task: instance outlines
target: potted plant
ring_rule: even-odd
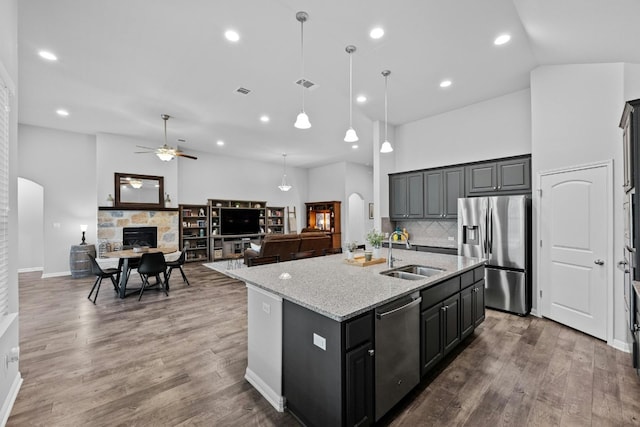
[[[373,227],[367,234],[366,239],[371,246],[373,250],[373,258],[380,258],[380,250],[384,237],[382,233],[378,231]]]

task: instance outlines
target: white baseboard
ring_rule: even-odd
[[[629,343],[616,339],[614,339],[612,343],[610,345],[614,348],[624,352],[629,353],[631,352],[631,347]]]
[[[16,399],[23,380],[19,371],[18,372],[9,391],[8,395],[0,410],[0,426],[5,426],[7,422]]]
[[[24,268],[18,269],[18,273],[25,273],[30,272],[43,271],[43,267],[31,267],[27,268]]]
[[[42,278],[48,278],[66,276],[70,276],[71,274],[70,270],[65,272],[60,272],[48,273],[44,273],[42,274]]]
[[[245,378],[273,407],[279,412],[284,412],[285,404],[285,398],[277,393],[258,376],[250,369],[247,367],[245,374]]]
[[[541,318],[542,317],[537,311],[537,309],[533,308],[532,307],[530,314],[537,317]]]

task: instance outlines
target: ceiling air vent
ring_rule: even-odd
[[[252,91],[248,89],[243,87],[240,87],[236,89],[236,93],[237,92],[241,94],[246,95],[250,93]]]
[[[307,89],[312,90],[316,88],[317,86],[318,85],[309,80],[304,79],[300,79],[295,82],[298,85],[300,85]]]

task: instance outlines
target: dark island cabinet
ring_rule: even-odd
[[[366,426],[374,423],[374,374],[373,313],[369,312],[344,322],[338,322],[306,308],[286,300],[283,303],[283,389],[287,402],[287,408],[291,412],[307,426]]]
[[[421,291],[422,300],[421,311],[421,372],[423,376],[451,351],[478,326],[484,321],[485,314],[484,299],[484,265]]]
[[[414,219],[423,218],[424,214],[424,201],[423,172],[409,173],[390,176],[390,215],[391,219],[401,220],[410,218]]]
[[[424,173],[425,184],[424,185],[425,191],[424,202],[425,200],[424,215],[425,218],[436,219],[457,219],[457,201],[459,197],[464,197],[464,168],[446,168],[426,171]]]
[[[497,195],[505,193],[509,194],[527,192],[531,192],[530,163],[530,157],[525,157],[498,161],[484,162],[467,166],[465,171],[466,181],[466,195]]]

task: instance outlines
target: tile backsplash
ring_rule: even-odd
[[[397,221],[396,226],[402,229],[406,228],[412,242],[418,243],[431,246],[448,247],[457,247],[458,234],[457,225],[457,221],[445,220],[422,220],[418,221]]]

